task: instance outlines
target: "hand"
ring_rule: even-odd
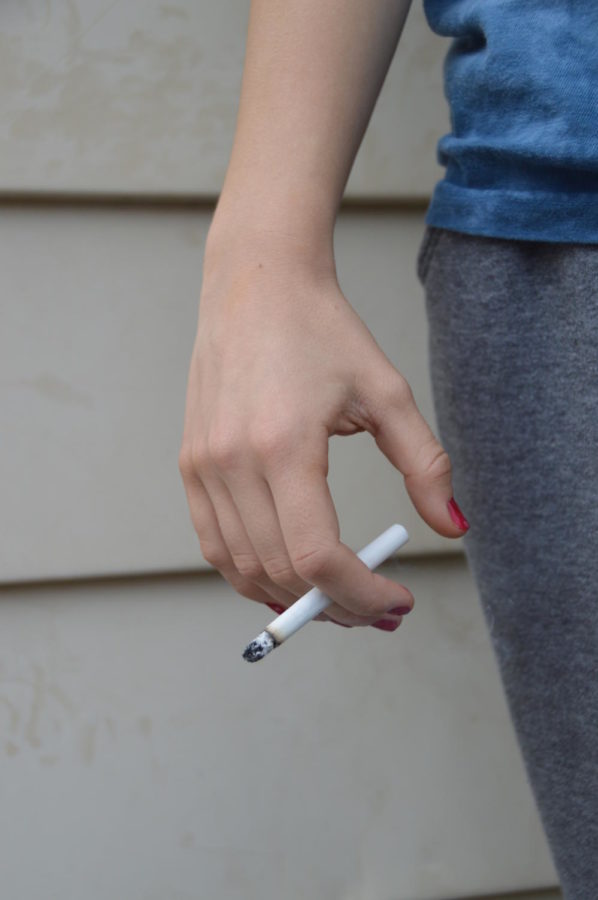
[[[285,608],[316,585],[334,601],[323,616],[345,625],[368,625],[385,621],[400,625],[400,616],[388,614],[391,609],[414,606],[413,596],[406,587],[372,572],[339,537],[339,523],[327,482],[329,436],[369,431],[392,464],[403,474],[408,493],[420,515],[436,532],[451,538],[464,533],[452,520],[446,504],[452,496],[450,460],[416,407],[410,387],[376,343],[375,338],[341,292],[333,265],[316,266],[297,255],[265,249],[265,243],[245,253],[243,259],[219,257],[218,263],[204,267],[198,326],[189,369],[183,439],[179,460],[191,516],[203,555],[243,597]]]

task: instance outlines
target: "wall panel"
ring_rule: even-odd
[[[270,611],[238,596],[215,574],[7,588],[0,594],[0,626],[4,648],[0,673],[0,711],[2,767],[1,871],[4,894],[14,900],[56,896],[63,900],[282,900],[441,900],[552,886],[556,879],[512,731],[481,611],[462,559],[445,557],[388,565],[384,572],[412,586],[417,605],[395,634],[313,622],[263,662],[250,666],[241,659],[242,647],[269,621]]]

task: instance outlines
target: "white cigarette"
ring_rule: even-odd
[[[269,624],[263,632],[247,646],[242,657],[251,663],[261,659],[320,613],[333,601],[319,589],[314,587]],[[402,525],[394,524],[356,554],[372,571],[408,541],[408,533]]]

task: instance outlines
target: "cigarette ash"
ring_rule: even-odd
[[[264,631],[248,645],[243,653],[243,658],[247,661],[252,662],[260,660],[273,650],[276,644],[270,632]]]

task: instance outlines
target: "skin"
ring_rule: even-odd
[[[346,625],[370,625],[381,620],[401,623],[388,610],[414,604],[409,588],[372,572],[340,538],[338,519],[327,484],[329,437],[367,431],[402,477],[419,516],[435,531],[451,539],[463,535],[446,508],[452,493],[450,460],[418,410],[408,383],[385,355],[338,285],[333,248],[333,231],[345,184],[400,37],[409,2],[386,0],[252,0],[237,125],[228,169],[206,242],[197,331],[189,368],[184,427],[179,462],[192,520],[204,558],[245,598],[286,607],[316,585],[334,601],[322,616]]]

